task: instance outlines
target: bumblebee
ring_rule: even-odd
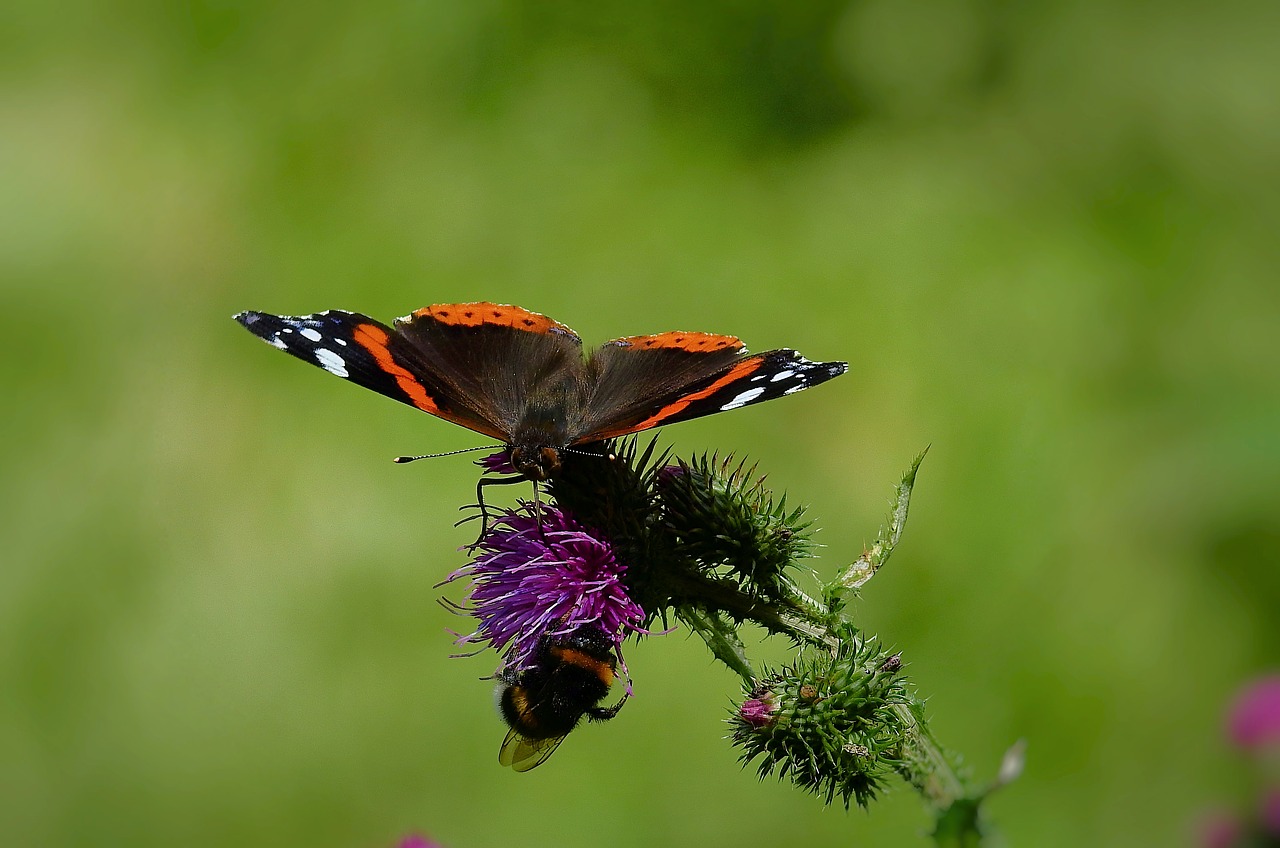
[[[529,667],[518,672],[502,671],[496,695],[498,709],[510,728],[500,748],[499,762],[519,772],[529,771],[547,760],[565,738],[584,717],[597,722],[612,719],[626,701],[626,697],[611,707],[597,706],[608,693],[616,672],[616,661],[613,642],[598,627],[586,626],[568,634],[544,637]]]

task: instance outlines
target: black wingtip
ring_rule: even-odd
[[[234,315],[233,318],[253,335],[281,349],[288,349],[280,340],[280,332],[284,325],[274,316],[268,313],[253,311],[244,311]]]

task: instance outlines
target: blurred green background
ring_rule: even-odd
[[[501,0],[351,4],[10,0],[0,11],[0,291],[4,303],[0,606],[0,843],[18,846],[383,846],[417,828],[456,848],[520,845],[919,845],[929,818],[904,786],[867,814],[822,809],[817,799],[739,769],[721,723],[736,681],[682,630],[628,651],[638,695],[615,724],[581,730],[537,773],[516,776],[495,763],[503,729],[490,704],[491,656],[453,660],[447,629],[467,626],[435,603],[472,530],[451,527],[477,473],[465,456],[396,468],[391,456],[475,446],[477,437],[272,352],[230,321],[233,311],[355,309],[386,320],[428,303],[482,299],[516,303],[570,324],[589,342],[682,328],[739,334],[756,350],[793,345],[811,358],[850,360],[850,375],[798,397],[668,429],[663,438],[682,453],[730,449],[759,459],[773,486],[812,506],[828,575],[874,538],[894,483],[918,450],[931,443],[902,547],[856,608],[857,621],[902,649],[942,739],[986,776],[1017,737],[1030,741],[1027,774],[989,805],[1010,844],[1057,846],[1184,844],[1195,812],[1242,792],[1243,766],[1221,740],[1220,708],[1238,683],[1280,662],[1280,285],[1280,103],[1275,55],[1280,6],[1261,0],[1159,3],[846,0],[630,4]]]

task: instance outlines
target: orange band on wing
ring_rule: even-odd
[[[443,324],[453,326],[474,327],[486,324],[506,327],[536,333],[556,332],[577,338],[575,333],[566,326],[543,315],[516,306],[483,302],[453,304],[436,304],[416,310],[412,318],[430,318]]]
[[[695,393],[684,395],[677,400],[665,406],[648,418],[635,424],[599,433],[593,434],[593,438],[612,438],[638,432],[662,424],[686,408],[694,401],[708,397],[724,387],[748,376],[759,369],[763,360],[757,355],[737,365],[707,387]]]
[[[387,345],[390,337],[384,330],[374,324],[360,324],[355,327],[353,335],[355,341],[367,350],[374,358],[379,368],[396,379],[397,385],[411,400],[414,406],[426,412],[444,417],[439,407],[413,375],[395,361]]]
[[[744,346],[738,337],[715,334],[696,332],[668,331],[661,334],[633,336],[613,340],[610,344],[648,349],[670,348],[697,353],[727,349],[738,350]]]

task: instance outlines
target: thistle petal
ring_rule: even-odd
[[[496,519],[479,543],[475,559],[449,576],[448,583],[465,577],[471,582],[463,608],[480,621],[476,631],[459,639],[459,643],[488,643],[504,654],[504,667],[518,671],[528,667],[542,638],[571,633],[585,625],[595,625],[619,646],[628,631],[635,631],[645,616],[642,608],[632,600],[623,581],[627,567],[617,559],[610,542],[553,506],[542,505],[539,517],[533,505],[526,503]]]

